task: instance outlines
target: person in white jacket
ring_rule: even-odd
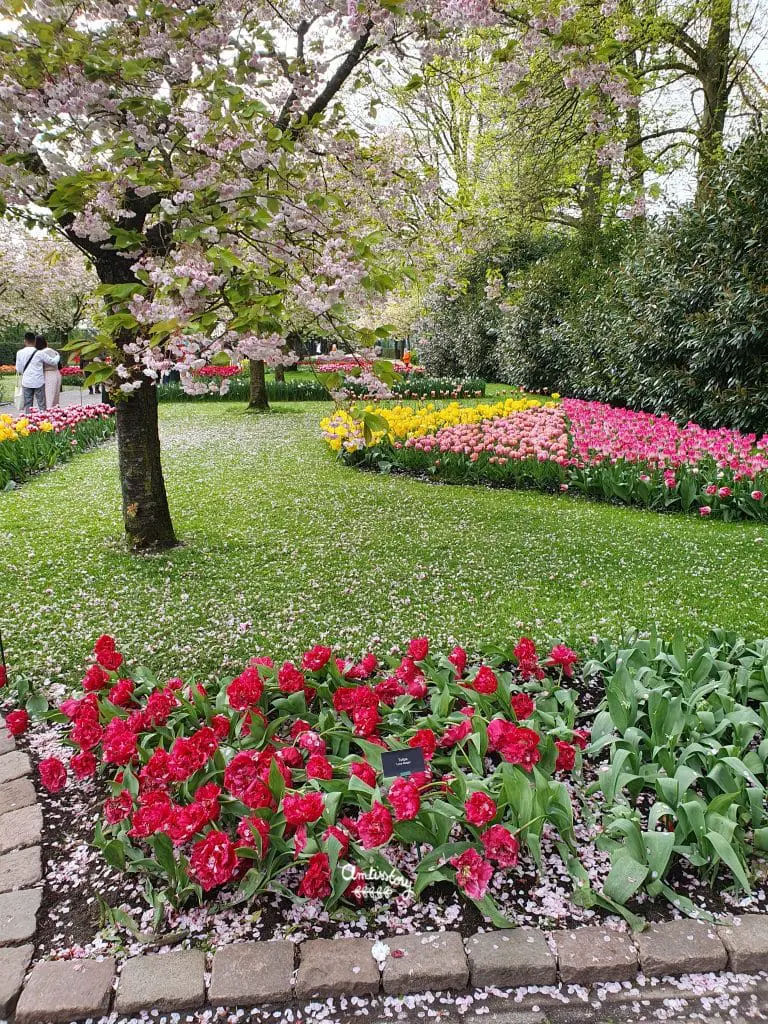
[[[21,376],[24,412],[31,412],[35,401],[41,411],[45,411],[47,407],[45,391],[45,383],[44,368],[46,364],[53,366],[59,365],[59,354],[49,347],[37,348],[35,342],[35,335],[25,334],[25,346],[16,353],[16,370]]]

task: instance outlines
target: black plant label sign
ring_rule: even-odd
[[[391,751],[383,751],[381,757],[383,774],[385,778],[389,777],[406,776],[425,770],[425,763],[423,749],[419,747],[410,748]]]

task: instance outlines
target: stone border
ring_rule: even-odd
[[[688,919],[654,924],[637,936],[594,925],[550,933],[528,927],[479,933],[463,940],[458,932],[442,931],[387,938],[388,954],[381,965],[372,956],[374,941],[360,938],[312,939],[297,945],[287,940],[238,942],[215,951],[206,986],[206,956],[197,949],[139,955],[126,961],[119,972],[114,958],[38,962],[30,971],[37,915],[42,899],[41,839],[42,815],[31,780],[30,757],[17,750],[0,717],[0,1020],[12,1018],[16,1024],[60,1024],[115,1013],[129,1015],[149,1009],[167,1013],[197,1010],[207,1005],[244,1008],[339,996],[407,995],[433,991],[491,987],[504,988],[632,982],[639,977],[667,977],[730,970],[739,974],[768,970],[768,915],[746,915],[716,926]]]

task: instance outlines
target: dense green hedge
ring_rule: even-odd
[[[24,325],[7,325],[0,328],[0,365],[15,365],[16,351],[23,346],[23,335],[28,328]],[[44,332],[51,347],[59,350],[66,342],[66,334],[58,329],[54,329]]]
[[[508,282],[518,278],[524,280],[530,269],[562,247],[563,240],[554,235],[536,237],[516,237],[490,243],[486,249],[459,267],[453,277],[461,283],[457,289],[452,282],[439,291],[428,316],[417,326],[429,343],[419,347],[420,358],[428,374],[441,377],[499,379],[500,361],[499,333],[507,316],[495,299],[488,294],[493,278],[500,276]]]

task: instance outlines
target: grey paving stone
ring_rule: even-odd
[[[0,784],[20,778],[31,774],[31,764],[28,756],[24,753],[20,751],[14,751],[0,755]]]
[[[287,1003],[291,1001],[295,945],[289,941],[274,941],[233,943],[218,950],[214,957],[208,997],[209,1003],[214,1006],[237,1007],[250,1007],[268,1003]]]
[[[532,985],[554,985],[557,980],[556,960],[549,948],[545,935],[538,929],[525,927],[477,934],[467,940],[466,947],[472,986],[479,987],[490,985],[500,987],[516,987]]]
[[[205,985],[204,981],[205,961],[204,953],[199,950],[183,950],[160,954],[148,954],[135,957],[127,961],[121,971],[115,1004],[115,1008],[119,1013],[132,1014],[151,1008],[163,1012],[200,1008],[205,1002]]]
[[[13,751],[16,749],[15,741],[6,728],[4,719],[0,716],[0,755]]]
[[[633,936],[638,950],[641,969],[645,975],[653,977],[725,970],[727,963],[727,953],[714,925],[690,920],[673,921],[650,924],[646,930]]]
[[[29,941],[34,938],[36,927],[36,916],[40,906],[42,895],[42,888],[33,888],[7,893],[0,895],[0,947],[7,946]]]
[[[315,996],[324,997],[343,994],[350,995],[376,994],[379,990],[380,978],[379,968],[371,953],[373,942],[365,939],[353,938],[335,939],[323,939],[308,940],[300,945],[300,961],[296,981],[296,996],[301,999]]]
[[[733,922],[718,928],[719,935],[728,953],[730,969],[739,973],[749,973],[768,969],[768,915],[744,915],[734,919]]]
[[[386,993],[398,995],[430,990],[463,989],[469,982],[469,968],[461,936],[456,932],[432,932],[387,938],[386,943],[391,949],[383,968],[383,988]],[[401,952],[402,956],[392,955]]]
[[[35,804],[0,815],[0,854],[30,846],[40,843],[43,826],[42,810],[39,805]]]
[[[638,968],[637,953],[629,936],[625,933],[597,927],[586,927],[553,933],[557,949],[560,978],[563,983],[588,985],[595,982],[632,980],[636,975]]]
[[[16,809],[35,804],[37,799],[35,790],[31,781],[25,777],[0,785],[0,814],[4,814]]]
[[[71,1021],[100,1017],[108,1013],[115,971],[115,961],[111,959],[100,961],[83,959],[79,960],[41,962],[35,965],[23,990],[16,1009],[15,1024],[67,1024]]]
[[[34,947],[30,944],[22,946],[0,950],[0,1020],[9,1018],[16,1004],[23,985],[26,972],[30,962]]]
[[[42,874],[40,848],[36,846],[23,850],[16,850],[0,856],[0,893],[10,892],[16,889],[22,889],[32,887],[40,881]]]

